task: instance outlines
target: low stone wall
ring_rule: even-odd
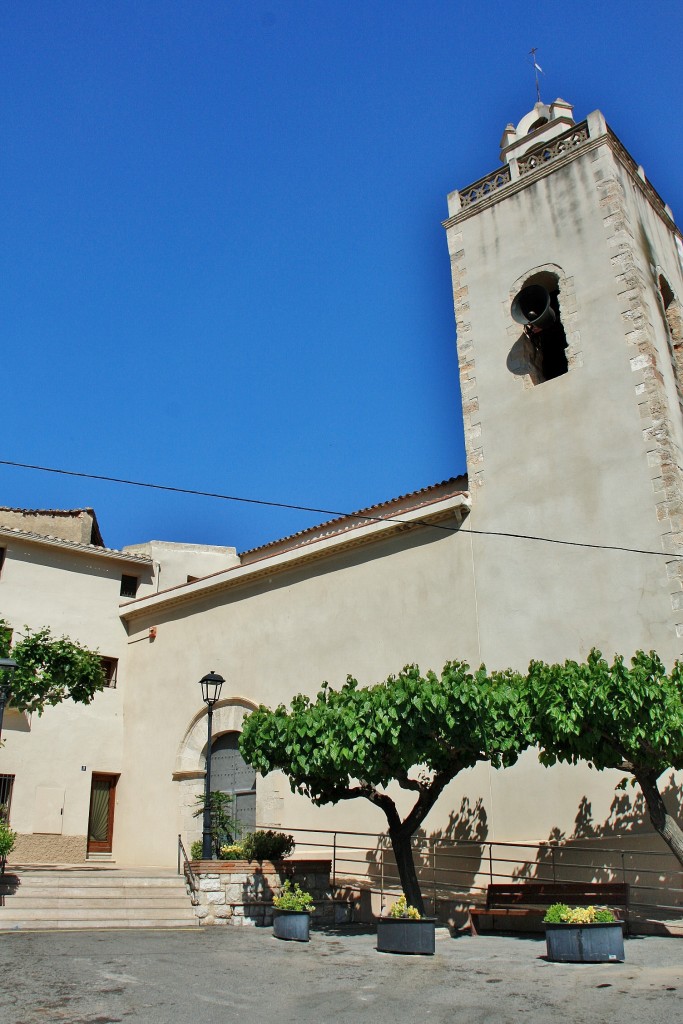
[[[345,902],[333,900],[330,882],[331,860],[292,859],[277,862],[265,861],[261,863],[244,861],[192,861],[191,866],[197,880],[198,890],[194,892],[198,901],[195,911],[201,925],[232,925],[265,926],[272,924],[273,911],[272,898],[279,894],[287,878],[312,894],[316,909],[313,915],[313,923],[339,924],[350,919],[350,909]]]

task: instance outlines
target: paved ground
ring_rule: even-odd
[[[546,962],[544,939],[491,936],[476,939],[438,934],[435,957],[408,957],[376,953],[374,935],[357,931],[315,932],[309,945],[275,940],[267,929],[227,928],[168,931],[9,933],[0,934],[0,1021],[4,1024],[100,1024],[139,1022],[146,1024],[226,1024],[231,1022],[293,1024],[414,1024],[425,1021],[437,1024],[519,1024],[608,1024],[625,1022],[679,1024],[683,1021],[683,939],[650,937],[627,940],[625,964],[561,965]]]

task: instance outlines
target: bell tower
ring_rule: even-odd
[[[448,197],[449,216],[445,223],[451,262],[469,482],[474,499],[470,525],[482,625],[482,656],[498,644],[486,630],[486,607],[498,607],[492,621],[506,622],[498,641],[507,658],[577,656],[602,643],[605,653],[655,647],[665,660],[680,656],[683,646],[683,539],[683,245],[671,211],[597,111],[576,123],[571,105],[560,99],[550,104],[539,103],[515,125],[507,124],[500,145],[501,167]],[[534,639],[524,638],[524,623],[534,624]],[[510,611],[501,617],[501,601]]]

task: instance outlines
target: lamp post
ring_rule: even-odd
[[[7,702],[11,692],[11,678],[18,665],[13,659],[5,658],[0,658],[0,736],[1,736],[4,711]]]
[[[212,671],[201,678],[200,683],[202,691],[202,698],[208,709],[208,735],[206,761],[205,790],[203,820],[202,860],[212,860],[212,834],[210,796],[211,792],[211,759],[213,707],[220,697],[221,687],[225,681],[223,677]]]

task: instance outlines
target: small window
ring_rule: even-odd
[[[123,574],[121,578],[120,596],[128,598],[132,598],[136,597],[138,585],[138,577],[129,575]]]
[[[101,662],[105,675],[105,686],[111,688],[115,688],[117,684],[118,659],[107,657],[101,657]]]
[[[0,576],[2,573],[2,571],[4,563],[6,550],[4,547],[0,547]]]
[[[0,774],[0,821],[9,823],[10,817],[11,804],[12,794],[15,776],[10,774]]]

